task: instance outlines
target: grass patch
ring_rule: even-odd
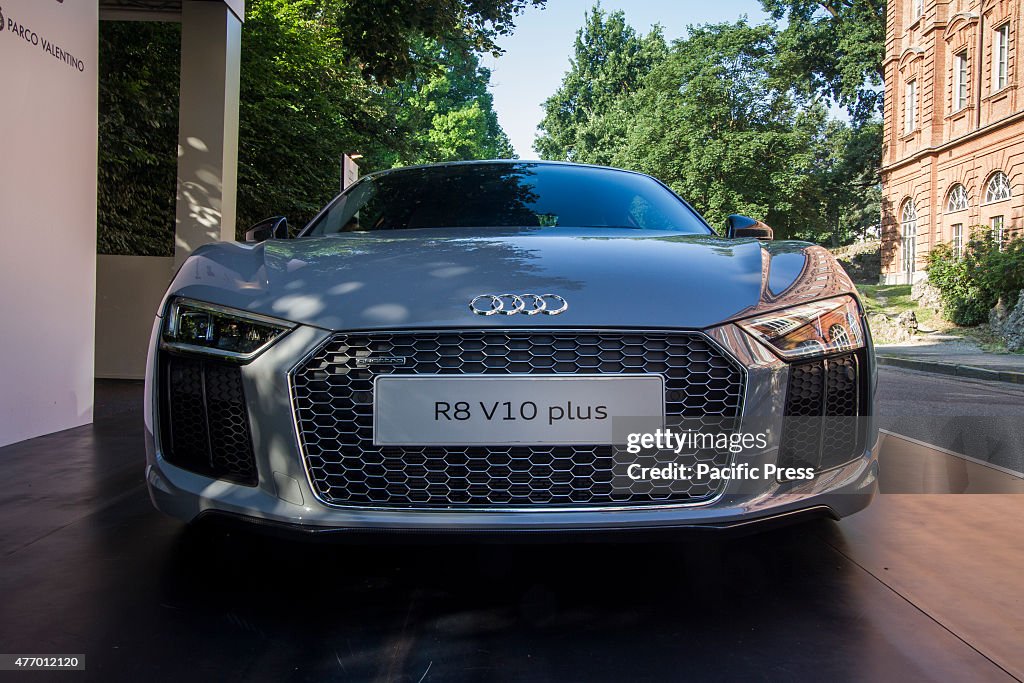
[[[961,330],[955,324],[945,319],[940,315],[931,309],[917,308],[915,314],[919,323],[920,329],[935,332],[947,333],[956,330]]]
[[[911,285],[858,285],[857,288],[868,313],[885,313],[891,315],[895,315],[908,310],[917,310],[917,303],[911,299]]]

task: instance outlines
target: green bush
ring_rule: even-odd
[[[179,77],[180,71],[180,25],[175,23],[102,21],[99,25],[99,91],[97,249],[100,254],[171,256],[174,252]]]
[[[1011,308],[1015,305],[1024,286],[1024,238],[1017,238],[1004,243],[1002,250],[997,249],[991,240],[987,241],[988,249],[986,260],[978,272],[983,290],[989,293],[993,304],[1001,298]]]
[[[988,311],[1002,298],[1010,308],[1015,304],[1024,285],[1024,239],[1016,238],[1004,243],[1001,250],[986,228],[980,226],[974,230],[961,258],[957,258],[949,244],[940,244],[932,249],[928,258],[928,279],[941,293],[944,316],[957,325],[975,325],[988,321]]]

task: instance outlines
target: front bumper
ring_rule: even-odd
[[[720,496],[704,503],[607,509],[597,508],[514,510],[436,510],[348,508],[325,505],[314,495],[298,445],[289,394],[288,372],[302,358],[332,334],[313,327],[299,327],[242,370],[258,474],[255,488],[210,478],[175,466],[162,458],[156,413],[155,378],[157,319],[150,353],[145,413],[147,453],[146,481],[155,506],[165,513],[189,522],[212,513],[240,517],[279,527],[314,531],[482,532],[632,530],[733,527],[759,521],[798,518],[803,512],[841,518],[867,506],[877,486],[877,430],[870,423],[864,451],[846,465],[821,473],[811,481],[767,481],[753,489],[748,482],[728,482]],[[729,325],[707,333],[746,367],[747,383],[742,414],[744,420],[782,414],[788,367]],[[752,465],[776,462],[777,447],[753,456],[740,456]]]

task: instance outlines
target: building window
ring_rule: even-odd
[[[917,220],[916,208],[913,200],[909,199],[904,203],[901,216],[903,255],[903,269],[910,281],[916,268],[916,242]]]
[[[905,133],[910,133],[916,130],[917,126],[917,87],[916,80],[912,80],[906,83],[905,98]]]
[[[1008,200],[1011,196],[1011,187],[1007,176],[1002,171],[998,171],[990,177],[986,187],[985,200],[985,204]]]
[[[1004,216],[993,216],[990,222],[991,236],[992,240],[997,244],[1000,250],[1002,250],[1004,235]]]
[[[954,224],[952,227],[952,245],[955,258],[958,259],[962,258],[963,252],[963,224]]]
[[[965,50],[955,55],[953,69],[953,111],[956,112],[962,110],[967,106],[968,92],[968,72],[967,51]]]
[[[923,16],[924,12],[924,0],[914,0],[913,9],[914,13],[912,19],[915,21]]]
[[[966,189],[962,184],[956,184],[950,191],[948,197],[946,211],[950,213],[966,210],[968,207],[968,197]]]
[[[1007,22],[995,30],[993,50],[993,91],[999,91],[1008,85],[1009,28],[1009,22]]]

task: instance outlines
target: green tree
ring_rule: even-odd
[[[828,97],[848,109],[856,122],[862,123],[881,113],[886,10],[886,0],[761,0],[762,6],[774,19],[786,19],[786,27],[779,36],[780,58],[791,77],[807,91]]]
[[[784,45],[793,35],[772,25],[750,26],[746,21],[689,28],[689,37],[666,48],[659,32],[640,39],[621,13],[607,15],[596,5],[577,34],[573,64],[558,91],[546,102],[546,114],[535,147],[544,157],[622,166],[644,171],[664,180],[699,208],[713,224],[721,225],[728,213],[746,213],[773,224],[779,236],[843,244],[878,224],[880,193],[878,174],[880,123],[870,118],[850,124],[830,118],[826,105],[830,93],[815,91],[806,75],[793,73],[793,56]]]
[[[370,171],[405,163],[512,156],[511,145],[498,123],[488,88],[490,73],[479,65],[477,50],[493,48],[493,38],[513,30],[512,18],[527,5],[542,5],[542,0],[444,0],[439,3],[408,0],[362,3],[346,0],[250,0],[243,34],[241,80],[238,207],[238,231],[269,215],[286,214],[294,225],[301,225],[337,192],[342,153],[361,152],[363,169]],[[101,127],[100,131],[99,250],[103,253],[169,255],[173,250],[179,30],[176,25],[101,22]]]
[[[420,53],[438,66],[428,70],[424,69],[396,86],[389,95],[394,115],[401,129],[408,132],[405,145],[395,147],[379,161],[379,165],[390,166],[445,161],[496,158],[511,158],[515,156],[511,143],[499,124],[489,89],[490,71],[481,67],[477,54],[448,51],[435,41],[423,41]]]
[[[623,11],[605,13],[597,3],[585,16],[584,25],[577,33],[574,56],[560,88],[544,103],[545,115],[539,126],[541,132],[533,146],[542,158],[602,164],[609,164],[617,150],[624,143],[629,117],[630,99],[639,88],[645,75],[666,56],[667,50],[660,27],[655,27],[647,36],[641,36],[627,23]]]
[[[821,198],[823,222],[820,230],[809,233],[808,237],[821,240],[828,239],[831,246],[838,246],[866,236],[869,229],[878,226],[881,212],[881,198],[880,177],[877,152],[880,147],[881,125],[876,120],[853,126],[841,121],[833,120],[828,123],[818,144],[816,176],[822,194]]]
[[[817,179],[820,145],[826,130],[827,113],[821,103],[802,108],[785,81],[777,76],[774,48],[775,30],[770,26],[751,26],[744,22],[691,27],[688,39],[676,41],[668,58],[654,68],[637,96],[627,142],[613,160],[617,164],[656,175],[693,203],[713,225],[721,225],[729,213],[744,213],[767,221],[782,236],[804,235],[820,222],[823,190]]]
[[[833,125],[825,146],[829,148],[821,176],[826,192],[824,213],[833,245],[851,240],[879,222],[881,193],[879,172],[882,142],[880,117],[883,100],[883,69],[886,11],[886,0],[762,0],[762,6],[774,19],[787,21],[778,41],[780,66],[803,93],[833,101],[846,108],[853,120],[850,126]]]
[[[437,40],[466,54],[489,52],[496,56],[502,53],[495,41],[498,36],[512,34],[516,16],[526,8],[543,6],[546,0],[373,0],[335,0],[329,6],[330,14],[337,26],[342,49],[349,63],[358,66],[366,78],[388,84],[407,78],[421,67],[435,65],[428,60],[425,64],[417,48],[421,38]]]
[[[357,151],[369,153],[375,142],[387,145],[390,138],[399,134],[393,130],[381,95],[366,84],[357,71],[346,65],[336,27],[321,11],[321,3],[309,1],[259,0],[248,4],[242,47],[239,150],[238,231],[267,216],[283,214],[299,225],[314,214],[338,189],[340,155]]]
[[[406,79],[386,86],[365,77],[351,65],[338,24],[353,7],[337,0],[258,0],[250,5],[243,41],[238,230],[264,217],[281,213],[300,226],[337,192],[340,155],[357,151],[365,156],[361,163],[366,171],[413,163],[511,156],[511,145],[499,125],[488,88],[490,71],[480,67],[478,55],[466,49],[461,36],[449,43],[420,36],[408,38],[410,59],[420,66],[402,71]]]

